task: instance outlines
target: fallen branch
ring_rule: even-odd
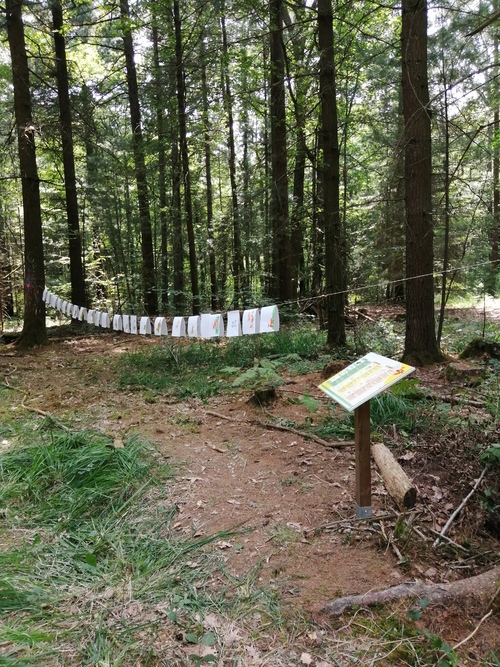
[[[444,395],[435,393],[431,390],[427,390],[425,393],[426,398],[451,404],[452,405],[463,405],[467,407],[486,408],[488,405],[484,402],[471,399],[463,395]]]
[[[439,535],[436,539],[433,544],[433,548],[435,548],[439,545],[440,539],[444,536],[456,517],[463,508],[474,493],[480,484],[486,473],[488,467],[485,467],[470,492],[463,500],[460,504],[454,511],[449,518]]]
[[[428,530],[438,536],[438,539],[444,539],[449,545],[455,547],[453,548],[459,549],[467,553],[469,553],[469,549],[459,544],[447,536],[442,534],[439,532],[429,527]]]
[[[221,419],[238,423],[242,423],[242,422],[259,426],[266,429],[273,429],[292,433],[298,435],[303,438],[312,440],[317,443],[325,447],[331,448],[350,447],[354,446],[354,441],[327,441],[313,434],[304,432],[298,429],[278,424],[274,424],[256,419],[249,419],[235,418],[210,410],[206,410],[205,414],[213,416]]]
[[[21,402],[21,407],[26,410],[34,412],[44,417],[49,419],[60,428],[66,431],[72,430],[64,424],[55,417],[50,413],[42,410],[38,408],[30,406],[27,406],[24,402],[26,398],[26,394]]]
[[[322,615],[336,617],[355,608],[373,606],[407,598],[428,598],[429,602],[443,604],[463,598],[476,598],[480,600],[490,599],[500,578],[500,564],[496,567],[481,574],[467,579],[438,584],[401,584],[381,591],[369,592],[365,594],[342,597],[323,606],[318,612]]]

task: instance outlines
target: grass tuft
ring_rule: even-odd
[[[146,486],[152,482],[151,473],[153,454],[145,445],[134,439],[129,440],[123,449],[115,449],[108,437],[95,432],[61,433],[53,432],[45,435],[42,441],[31,445],[12,448],[0,455],[0,505],[9,521],[15,524],[24,526],[59,525],[60,529],[64,529],[85,518],[97,518],[104,513],[119,512],[121,508],[139,488]],[[166,468],[161,468],[163,474]]]

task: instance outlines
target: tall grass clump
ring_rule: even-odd
[[[116,511],[140,488],[153,482],[152,470],[153,454],[145,445],[134,439],[128,441],[124,448],[116,449],[109,438],[97,432],[52,432],[48,434],[40,434],[41,441],[9,449],[0,456],[0,505],[9,521],[22,525],[57,525],[67,527],[88,517],[96,518],[105,513]]]

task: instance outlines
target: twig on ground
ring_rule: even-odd
[[[500,592],[500,585],[498,585],[494,594],[489,601],[487,607],[493,607],[493,604]]]
[[[447,543],[456,548],[466,552],[467,553],[469,553],[469,549],[459,544],[447,536],[443,535],[439,532],[429,527],[428,530],[438,536],[438,539],[442,539],[446,541]],[[432,545],[435,546],[435,543]]]
[[[24,394],[24,389],[16,387],[13,386],[8,383],[7,379],[5,379],[4,382],[0,383],[0,384],[8,389],[15,391],[17,391]]]
[[[347,518],[321,525],[303,532],[307,534],[318,532],[328,531],[333,530],[342,524],[350,523],[349,524],[350,527],[355,527],[356,522],[356,518]],[[386,518],[394,518],[394,514],[385,514],[378,516],[373,516],[367,520],[371,523],[376,523]]]
[[[463,508],[472,496],[479,486],[487,471],[487,467],[485,467],[481,473],[480,477],[476,481],[472,489],[469,493],[451,515],[445,525],[436,539],[433,544],[433,548],[436,548],[439,544],[440,540],[445,534],[453,522],[455,518]]]
[[[488,613],[483,616],[473,631],[469,635],[459,642],[452,647],[453,652],[454,651],[471,639],[476,634],[483,622],[489,618],[493,612],[492,608]]]
[[[227,449],[223,449],[219,448],[212,444],[208,442],[204,442],[204,444],[208,446],[210,448],[215,451],[223,454],[227,453]]]
[[[213,416],[221,419],[238,423],[245,422],[243,423],[253,424],[265,428],[273,429],[293,433],[305,439],[309,439],[325,447],[331,448],[350,447],[354,446],[354,441],[327,441],[313,434],[305,432],[295,428],[277,424],[274,424],[256,419],[249,419],[235,418],[210,410],[206,410],[205,414]]]

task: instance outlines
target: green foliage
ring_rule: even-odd
[[[299,401],[305,406],[309,413],[314,414],[320,407],[320,402],[314,398],[306,394],[300,396]]]
[[[427,607],[429,603],[429,599],[424,597],[419,600],[419,608],[415,609],[409,610],[407,614],[408,618],[414,621],[419,620],[422,616],[423,612]]]
[[[320,369],[328,358],[325,352],[325,334],[308,327],[288,331],[281,331],[274,334],[231,338],[224,344],[210,340],[183,346],[169,343],[152,347],[146,350],[123,355],[118,362],[120,373],[120,386],[140,387],[182,398],[191,396],[206,399],[232,387],[231,377],[248,369],[249,376],[240,383],[243,387],[248,380],[248,388],[268,382],[275,386],[281,383],[276,369],[286,366],[287,372],[300,374]]]
[[[395,424],[398,428],[410,433],[414,430],[418,416],[415,403],[405,398],[404,395],[397,395],[390,390],[381,394],[370,401],[370,420],[372,425],[375,429]]]
[[[488,467],[493,468],[500,465],[500,443],[494,443],[485,450],[481,455],[481,459]]]
[[[236,388],[242,387],[253,390],[259,390],[268,387],[275,387],[283,384],[283,380],[276,371],[277,367],[279,366],[279,362],[265,359],[261,360],[256,359],[252,368],[248,369],[233,381],[232,386]]]
[[[152,483],[151,471],[152,453],[145,445],[136,440],[129,440],[123,448],[115,449],[110,439],[96,432],[80,432],[76,433],[51,433],[36,444],[11,448],[0,456],[0,503],[10,521],[22,525],[44,524],[57,525],[62,529],[89,517],[95,518],[111,511],[117,511],[132,498],[137,489]],[[167,469],[160,466],[157,475],[165,473]]]
[[[389,357],[396,358],[400,357],[403,351],[404,340],[401,327],[388,320],[380,319],[377,323],[357,324],[354,328],[352,334],[352,344],[357,355],[363,355],[369,352],[374,352]]]

